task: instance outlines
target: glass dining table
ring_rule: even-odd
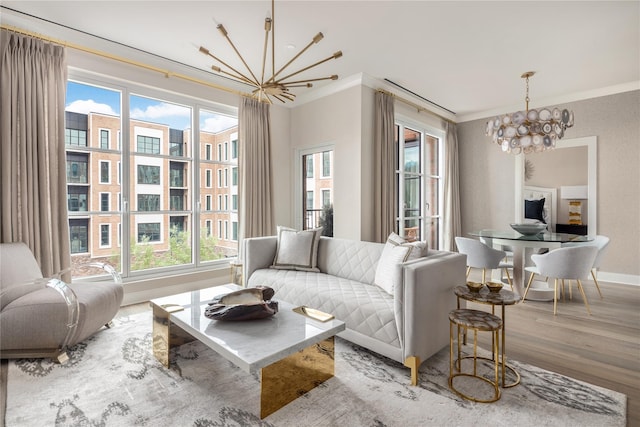
[[[533,249],[547,249],[551,250],[559,248],[563,243],[572,242],[587,242],[593,240],[593,237],[563,233],[546,232],[535,235],[523,235],[513,230],[500,230],[485,229],[468,233],[472,236],[479,238],[497,249],[502,249],[504,245],[513,249],[513,275],[512,280],[514,289],[520,296],[524,295],[525,285],[524,269],[528,265],[532,265],[529,258]],[[527,300],[553,301],[553,288],[548,286],[546,282],[535,280],[527,295]],[[491,279],[500,280],[501,270],[495,269],[492,274],[497,275]]]

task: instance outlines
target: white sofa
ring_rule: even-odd
[[[400,282],[391,295],[374,283],[377,264],[385,244],[323,237],[318,242],[317,263],[320,272],[314,272],[269,268],[273,264],[277,248],[277,236],[244,239],[243,247],[243,274],[246,286],[267,285],[275,290],[275,300],[281,299],[295,305],[305,305],[331,314],[346,323],[346,329],[339,336],[402,363],[411,369],[411,383],[416,385],[419,364],[449,344],[449,327],[448,314],[457,304],[452,288],[465,283],[466,256],[451,252],[429,250],[425,256],[398,265]]]

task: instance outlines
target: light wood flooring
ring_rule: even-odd
[[[551,371],[626,394],[627,398],[627,426],[640,427],[640,287],[627,285],[599,282],[604,298],[600,299],[593,281],[584,280],[583,285],[593,315],[588,315],[581,296],[573,283],[573,300],[558,301],[557,315],[553,316],[553,302],[528,302],[506,307],[506,346],[507,358],[530,364]],[[479,334],[479,340],[484,348],[491,348],[489,334]],[[490,306],[469,302],[468,308],[490,311]],[[496,315],[501,311],[496,308]]]
[[[592,281],[585,281],[584,285],[593,315],[589,316],[578,292],[573,292],[573,300],[558,303],[558,314],[554,317],[552,302],[527,302],[508,307],[506,313],[507,357],[626,394],[627,398],[627,426],[640,427],[640,287],[599,282],[605,299],[600,299]],[[6,361],[2,361],[0,372],[0,426],[4,426],[4,399],[6,395]],[[147,302],[121,308],[121,314],[130,314],[150,309]],[[468,308],[490,310],[489,306],[469,303]],[[486,348],[490,348],[490,341],[480,334],[480,342]]]

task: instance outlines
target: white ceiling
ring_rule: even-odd
[[[640,88],[640,1],[496,1],[275,1],[276,69],[307,44],[319,30],[325,38],[292,64],[291,71],[316,62],[342,49],[344,56],[301,74],[301,78],[313,78],[336,74],[342,79],[362,73],[377,79],[388,79],[456,113],[456,120],[461,121],[524,108],[525,81],[519,75],[530,70],[538,72],[530,81],[531,106],[547,105]],[[260,70],[264,38],[264,19],[271,7],[270,0],[248,1],[2,1],[2,23],[130,57],[131,49],[105,42],[42,20],[50,21],[207,71],[214,61],[197,51],[202,44],[222,59],[240,69],[242,65],[214,25],[222,22],[239,50],[256,73]],[[294,89],[298,96],[323,86],[324,81],[309,89]],[[401,92],[407,98],[417,102],[411,95]],[[290,44],[297,46],[294,50],[286,48]]]

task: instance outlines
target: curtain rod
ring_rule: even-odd
[[[448,118],[436,113],[431,110],[419,105],[396,94],[380,88],[377,91],[388,95],[399,101],[404,103],[412,107],[417,109],[418,113],[423,112],[421,111],[427,112],[434,115],[439,118],[451,124],[455,124],[455,122]]]
[[[113,60],[163,74],[166,78],[175,77],[223,91],[241,96],[251,97],[250,94],[232,89],[183,74],[174,72],[147,64],[97,50],[54,38],[44,35],[4,24],[0,24],[1,29],[35,38],[52,43]]]

